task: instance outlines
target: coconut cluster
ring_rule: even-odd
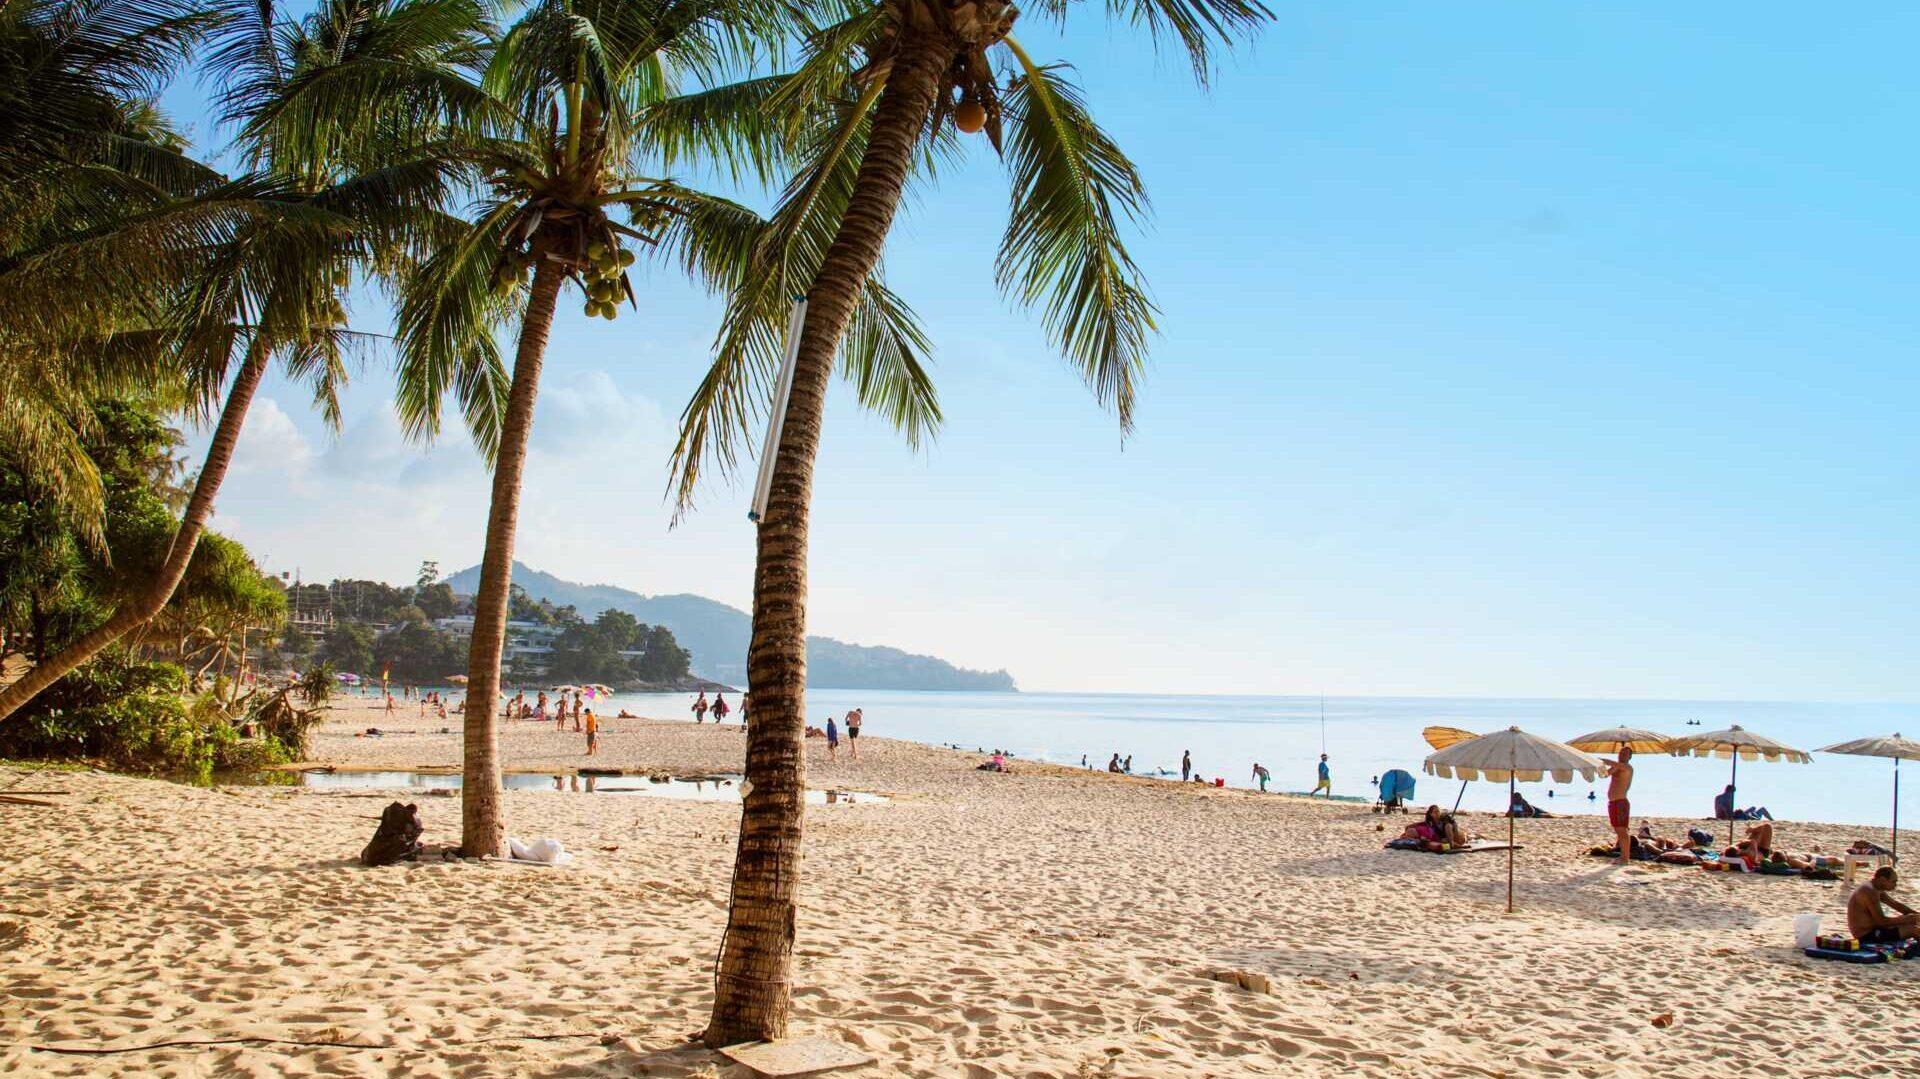
[[[502,254],[493,276],[493,285],[496,295],[503,299],[509,297],[522,282],[533,260],[532,255],[526,251],[509,250]]]
[[[634,263],[635,255],[616,244],[594,241],[586,250],[587,263],[583,271],[583,278],[587,299],[584,311],[589,317],[600,317],[612,320],[617,316],[618,304],[624,293],[623,278],[625,269]]]

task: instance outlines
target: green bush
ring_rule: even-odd
[[[176,665],[132,660],[123,653],[110,652],[60,681],[0,729],[0,756],[89,759],[115,769],[183,774],[204,780],[216,771],[258,768],[292,759],[286,748],[276,738],[242,739],[219,692],[188,697],[184,672]]]

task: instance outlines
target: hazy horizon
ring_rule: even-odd
[[[1920,700],[1910,643],[1920,635],[1919,496],[1909,403],[1920,389],[1910,256],[1920,212],[1904,189],[1916,155],[1903,136],[1920,104],[1902,52],[1920,13],[1634,5],[1562,10],[1502,2],[1462,9],[1416,5],[1286,5],[1257,48],[1225,62],[1208,95],[1133,35],[1023,17],[1021,38],[1039,58],[1073,61],[1092,107],[1145,173],[1157,217],[1133,247],[1164,311],[1131,440],[1047,348],[1038,320],[1011,310],[991,285],[1006,186],[986,144],[910,205],[887,250],[888,279],[926,319],[948,423],[918,455],[835,389],[816,481],[809,631],[1011,672],[1025,690],[1248,695],[1838,702]],[[559,577],[653,593],[690,592],[748,608],[753,550],[746,477],[707,488],[697,513],[675,530],[663,497],[675,419],[706,362],[718,305],[665,273],[617,323],[591,322],[563,303],[546,365],[515,557]],[[479,561],[489,488],[474,453],[456,430],[428,452],[406,443],[393,416],[384,350],[345,393],[343,435],[324,433],[299,389],[274,378],[256,402],[214,522],[277,571],[409,581],[424,557],[451,571]],[[204,91],[187,80],[167,100],[184,121],[204,114]],[[387,309],[371,294],[353,306],[355,326],[385,332]]]

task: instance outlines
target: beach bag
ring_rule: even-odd
[[[415,861],[423,850],[419,840],[424,830],[419,820],[417,806],[396,801],[386,807],[373,837],[361,853],[360,862],[369,867],[391,865],[401,861]]]
[[[1796,946],[1802,950],[1816,947],[1822,916],[1812,913],[1804,913],[1794,917],[1793,928]]]

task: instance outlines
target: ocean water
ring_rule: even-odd
[[[1103,768],[1111,754],[1132,755],[1135,774],[1165,769],[1177,777],[1182,750],[1191,751],[1198,772],[1236,787],[1252,787],[1251,766],[1259,761],[1272,772],[1271,790],[1311,790],[1319,753],[1328,753],[1335,793],[1373,799],[1373,778],[1390,768],[1404,768],[1417,778],[1416,802],[1452,804],[1463,784],[1422,774],[1421,762],[1431,752],[1419,733],[1427,725],[1448,725],[1482,733],[1514,726],[1549,738],[1566,739],[1603,727],[1636,726],[1674,735],[1722,729],[1733,723],[1804,750],[1874,734],[1920,734],[1920,705],[1707,701],[1326,697],[1305,697],[813,690],[808,693],[808,722],[817,725],[861,706],[866,734],[974,749],[1007,749],[1020,758]],[[1737,804],[1765,806],[1778,818],[1887,827],[1893,805],[1891,760],[1816,754],[1812,764],[1740,762]],[[1712,799],[1729,780],[1729,760],[1640,755],[1631,798],[1636,815],[1710,817]],[[1604,814],[1604,790],[1577,778],[1571,784],[1521,784],[1522,792],[1537,805],[1559,814]],[[692,694],[621,694],[598,705],[604,715],[626,708],[649,718],[691,718]],[[1497,811],[1506,804],[1505,784],[1467,783],[1462,807]],[[1903,823],[1920,828],[1920,762],[1908,763],[1901,803]]]

